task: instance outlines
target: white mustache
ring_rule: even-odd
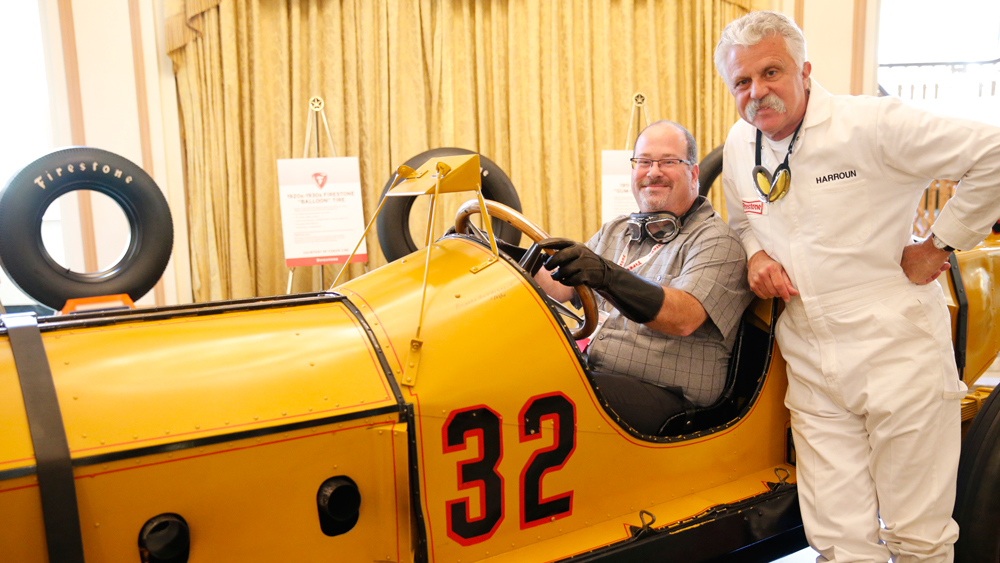
[[[786,113],[786,108],[782,100],[776,94],[770,93],[759,100],[751,99],[746,106],[745,111],[748,121],[752,121],[760,108],[767,108],[772,109],[779,113]]]

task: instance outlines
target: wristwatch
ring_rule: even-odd
[[[948,252],[952,252],[956,249],[949,245],[944,241],[937,236],[936,234],[932,233],[931,237],[932,243],[935,248]]]

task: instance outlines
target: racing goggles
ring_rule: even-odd
[[[773,175],[766,168],[761,165],[762,132],[758,129],[756,135],[756,147],[755,166],[752,171],[753,185],[762,201],[769,203],[776,202],[786,195],[790,186],[791,176],[789,165],[789,159],[793,151],[795,141],[801,125],[801,121],[793,134],[785,159],[776,169]]]
[[[681,221],[674,213],[663,211],[665,212],[641,213],[631,214],[627,222],[627,228],[631,241],[641,241],[644,234],[661,244],[669,242],[676,238],[681,229]]]
[[[786,162],[780,165],[776,168],[773,178],[769,171],[761,165],[755,166],[752,172],[754,179],[754,186],[760,198],[764,201],[769,203],[777,201],[783,197],[787,192],[789,187],[791,174]]]

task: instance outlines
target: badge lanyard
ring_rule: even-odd
[[[644,256],[638,258],[628,266],[624,266],[626,261],[631,240],[626,242],[626,243],[618,262],[618,265],[626,268],[627,271],[632,271],[636,269],[647,261],[659,251],[664,245],[663,243],[658,243]]]
[[[645,255],[637,259],[627,266],[623,266],[627,257],[631,240],[627,240],[624,248],[618,261],[618,265],[624,267],[629,271],[633,271],[646,262],[658,252],[666,243],[658,243]],[[591,340],[596,337],[604,325],[610,314],[602,310],[599,313],[599,321],[595,329],[590,338]],[[629,319],[625,319],[626,324]]]

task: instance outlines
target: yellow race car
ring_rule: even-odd
[[[57,317],[3,315],[0,353],[0,561],[216,562],[221,561],[498,562],[588,561],[767,561],[805,546],[795,489],[795,457],[784,400],[786,367],[772,335],[779,306],[766,300],[753,303],[743,318],[724,395],[715,405],[689,413],[660,436],[640,435],[606,406],[574,341],[593,325],[595,309],[583,289],[584,326],[574,332],[529,275],[535,251],[519,263],[496,251],[492,236],[455,234],[328,292],[134,311],[84,313]],[[957,514],[962,530],[959,561],[997,561],[1000,539],[1000,399],[982,393],[963,402],[969,420],[981,404],[981,412],[965,441]],[[967,381],[980,376],[1000,349],[996,272],[1000,265],[1000,241],[995,234],[976,250],[957,254],[954,306]],[[544,233],[514,211],[488,203],[488,210],[537,241]],[[457,232],[466,233],[470,215],[482,209],[481,198],[460,210]]]

